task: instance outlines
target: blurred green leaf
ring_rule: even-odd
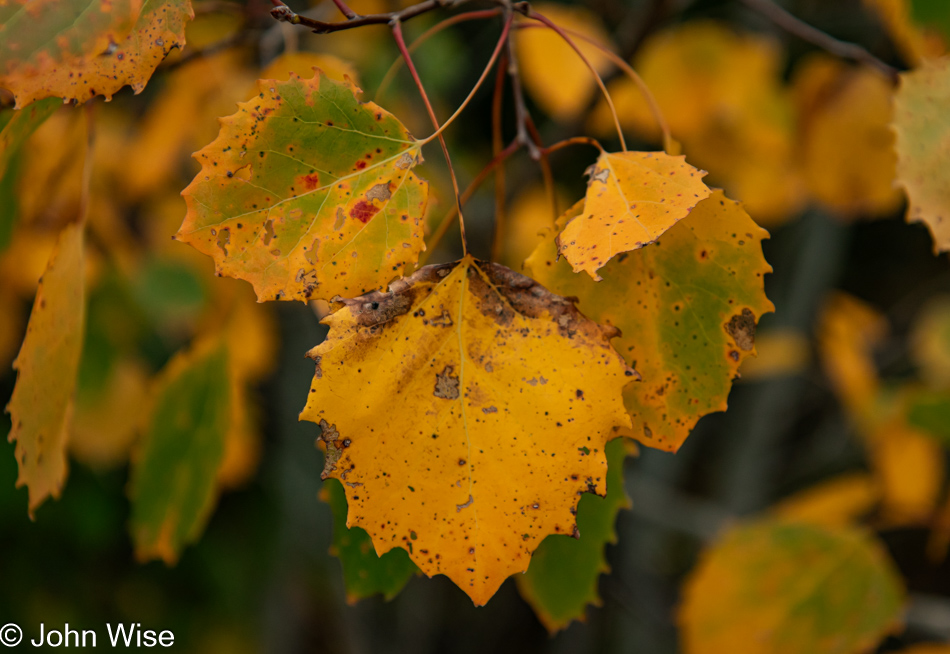
[[[921,24],[937,29],[946,38],[950,41],[950,4],[945,0],[911,0],[912,14],[915,21]]]
[[[203,282],[188,266],[174,260],[152,258],[146,262],[133,282],[134,294],[140,306],[153,321],[168,323],[190,322],[195,319],[204,308],[207,301],[207,291]]]
[[[151,415],[132,474],[131,498],[132,510],[130,529],[138,557],[144,560],[160,558],[170,565],[176,562],[183,547],[199,538],[216,501],[216,476],[224,455],[225,441],[230,421],[231,396],[227,347],[222,341],[218,341],[176,356],[161,374]]]
[[[340,559],[343,569],[344,580],[348,601],[353,601],[381,593],[387,600],[399,593],[408,581],[418,570],[406,551],[397,547],[379,557],[376,553],[369,535],[359,527],[347,528],[347,502],[342,484],[337,479],[326,479],[324,483],[323,499],[330,505],[333,516],[333,532],[331,552]]]
[[[608,465],[606,498],[585,492],[578,505],[577,521],[580,538],[576,539],[568,535],[552,535],[547,537],[533,554],[529,568],[524,574],[516,577],[521,595],[532,606],[539,618],[551,632],[566,628],[574,619],[583,619],[588,604],[600,605],[601,601],[597,592],[599,575],[610,571],[605,556],[606,544],[616,542],[615,523],[619,510],[631,504],[624,490],[623,471],[625,445],[621,437],[607,443],[606,450]]]
[[[944,391],[920,390],[910,394],[906,400],[907,419],[910,424],[938,440],[945,446],[950,446],[950,393]]]

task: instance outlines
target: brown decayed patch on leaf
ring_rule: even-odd
[[[574,532],[576,504],[582,492],[604,493],[604,443],[629,422],[622,405],[621,389],[636,377],[612,348],[608,338],[617,331],[589,321],[568,301],[506,267],[465,258],[459,262],[425,267],[383,291],[344,301],[344,307],[324,320],[331,327],[327,340],[308,354],[320,362],[302,418],[333,427],[338,434],[326,448],[335,466],[327,474],[344,482],[349,506],[348,527],[360,526],[371,535],[378,555],[401,546],[427,575],[446,574],[479,604],[485,603],[508,575],[526,569],[532,552],[547,534]]]

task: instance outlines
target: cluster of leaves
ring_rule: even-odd
[[[2,265],[32,293],[35,267],[15,258],[39,258],[42,274],[15,367],[19,378],[9,406],[21,485],[28,486],[30,512],[63,490],[68,453],[101,466],[119,465],[132,454],[131,533],[139,557],[175,562],[185,545],[199,537],[220,491],[252,475],[259,445],[250,394],[272,360],[269,314],[230,283],[204,280],[183,241],[214,260],[216,275],[249,281],[259,301],[321,301],[330,335],[308,353],[316,371],[301,418],[320,425],[326,497],[336,517],[334,540],[351,598],[396,593],[415,572],[447,575],[480,606],[515,572],[521,593],[551,630],[561,629],[595,603],[617,512],[626,505],[622,462],[634,443],[676,452],[702,416],[723,409],[741,363],[755,351],[756,322],[773,308],[764,293],[763,229],[751,218],[777,225],[810,197],[845,215],[887,213],[902,201],[894,180],[907,191],[910,218],[928,223],[939,249],[950,249],[946,234],[949,59],[931,59],[943,44],[915,26],[905,5],[868,1],[889,23],[915,69],[902,75],[897,92],[886,71],[817,56],[799,63],[788,86],[780,78],[780,51],[763,37],[733,34],[718,24],[691,23],[652,35],[630,65],[616,54],[595,17],[581,9],[508,3],[448,20],[498,18],[502,33],[473,94],[496,65],[495,154],[480,180],[522,147],[550,173],[548,157],[562,147],[594,145],[585,195],[561,214],[552,185],[530,219],[504,224],[504,193],[500,193],[493,257],[524,271],[473,257],[465,240],[463,204],[442,134],[459,114],[439,123],[403,39],[401,22],[435,2],[361,16],[340,0],[344,21],[326,24],[276,5],[275,18],[326,32],[386,21],[431,118],[434,132],[421,141],[381,105],[361,100],[353,67],[327,54],[289,53],[273,62],[253,88],[228,50],[166,64],[167,83],[136,126],[94,102],[128,85],[138,93],[172,49],[184,47],[190,2],[77,3],[70,0],[18,0],[0,8],[0,83],[17,102],[0,120],[0,195],[17,201],[0,230],[9,248]],[[681,615],[687,652],[729,651],[754,641],[759,651],[862,651],[896,626],[903,591],[879,545],[851,524],[877,501],[896,516],[907,510],[903,488],[878,494],[878,478],[833,487],[848,502],[829,511],[809,496],[728,533],[707,555],[688,583]],[[864,424],[883,481],[894,457],[893,435],[881,436],[881,394],[853,369],[868,363],[849,310],[828,313],[829,356],[849,407]],[[211,138],[196,116],[210,117],[238,98],[244,100],[195,157],[202,168],[182,193],[188,210],[171,243],[176,205],[163,202],[155,186],[175,187],[179,152]],[[530,96],[556,122],[586,121],[594,134],[617,129],[617,152],[583,136],[544,146],[521,96],[521,77]],[[455,204],[435,230],[429,223],[430,186],[420,174],[423,148],[438,139],[444,148]],[[938,385],[901,402],[905,422],[945,431],[946,390]],[[455,216],[461,229],[463,256],[455,262],[423,265]],[[243,30],[222,20],[189,23],[198,42],[237,44]],[[500,115],[506,75],[513,81],[516,139],[502,149]],[[662,136],[664,152],[628,151],[623,128],[650,140]],[[150,294],[157,277],[181,279],[173,298]],[[31,159],[27,142],[70,143]],[[756,597],[741,626],[723,613]],[[757,601],[781,588],[792,608]],[[124,211],[139,215],[138,234],[117,217]],[[51,196],[37,180],[68,178]],[[726,190],[712,189],[682,151]],[[190,125],[169,138],[162,127],[176,120]],[[124,344],[113,348],[115,321],[123,322]],[[626,75],[606,85],[599,78],[616,67]],[[89,108],[55,111],[60,99]],[[920,459],[937,459],[927,438]]]

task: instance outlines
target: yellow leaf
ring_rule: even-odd
[[[184,24],[194,16],[190,0],[115,0],[104,5],[74,0],[28,0],[32,10],[9,19],[4,26],[10,35],[10,54],[0,49],[0,60],[6,70],[0,70],[0,84],[14,90],[18,108],[44,97],[60,97],[67,101],[83,102],[100,94],[109,100],[123,86],[130,85],[135,93],[140,93],[159,64],[172,49],[183,46],[185,42]],[[60,26],[57,21],[36,19],[36,13],[49,14],[59,12],[67,16],[73,10],[78,17],[73,24],[67,24],[65,32],[55,32]],[[94,25],[84,25],[82,21],[98,14],[104,16]],[[32,22],[25,30],[21,16]],[[13,6],[26,4],[27,0],[14,0]]]
[[[890,33],[902,56],[906,58],[909,63],[917,67],[924,58],[941,56],[947,48],[937,32],[924,29],[913,21],[911,13],[911,4],[913,0],[863,0],[865,5],[878,13]]]
[[[911,355],[923,378],[935,387],[950,387],[950,296],[941,295],[933,298],[924,306],[914,324],[910,338],[911,346]]]
[[[57,242],[57,236],[53,233],[22,227],[15,231],[10,246],[0,258],[0,271],[6,288],[24,298],[32,297],[36,290],[38,282],[44,271]]]
[[[302,77],[311,77],[314,68],[320,68],[330,79],[340,82],[344,82],[347,76],[354,84],[359,85],[359,77],[355,68],[349,63],[340,58],[330,54],[301,51],[282,54],[270,63],[261,73],[261,79],[275,79],[281,81],[287,81],[292,73]]]
[[[64,229],[51,256],[37,293],[24,341],[14,365],[18,372],[17,382],[7,409],[11,416],[12,429],[8,440],[16,442],[15,456],[19,466],[18,487],[26,485],[29,489],[29,510],[31,515],[49,497],[58,498],[67,476],[66,448],[72,424],[73,400],[83,339],[85,304],[84,300],[83,225],[71,224]]]
[[[424,247],[422,221],[427,200],[427,184],[411,171],[421,158],[421,147],[396,118],[373,103],[360,103],[355,85],[335,82],[320,72],[311,79],[292,77],[290,81],[260,80],[258,97],[239,105],[239,112],[221,121],[222,130],[216,140],[195,155],[203,169],[183,192],[189,210],[176,237],[215,259],[218,273],[252,282],[259,300],[288,300],[331,299],[338,294],[345,297],[378,288],[399,275],[404,266],[413,264]]]
[[[555,218],[554,211],[547,192],[542,186],[536,185],[528,188],[518,194],[509,207],[505,232],[503,236],[503,249],[500,263],[517,270],[541,241],[543,232],[549,232]],[[563,199],[559,199],[560,206],[565,206]]]
[[[593,93],[597,91],[596,81],[588,67],[571,46],[554,31],[542,26],[519,30],[516,36],[516,45],[520,71],[525,87],[541,108],[558,121],[566,122],[577,118],[587,107]],[[562,28],[575,31],[612,49],[610,36],[603,27],[598,15],[583,7],[541,3],[533,5],[534,9]],[[611,62],[602,51],[581,38],[571,37],[594,69],[601,75],[610,70]]]
[[[872,349],[882,341],[887,332],[887,325],[882,315],[869,305],[853,297],[841,293],[830,296],[820,316],[817,339],[824,369],[837,393],[853,417],[867,416],[870,412],[879,392],[880,385],[875,364],[871,356]]]
[[[786,520],[828,525],[829,526],[849,524],[871,511],[879,499],[881,494],[879,484],[872,476],[866,473],[854,473],[837,477],[810,487],[783,500],[772,508],[772,512],[775,516]]]
[[[801,142],[801,163],[809,192],[819,201],[836,211],[847,214],[883,215],[894,211],[901,203],[901,194],[894,186],[896,159],[893,134],[889,128],[892,117],[892,86],[889,80],[873,69],[850,66],[828,55],[814,55],[798,66],[793,83],[799,110],[799,127]]]
[[[621,333],[614,345],[643,376],[643,382],[626,387],[623,401],[633,420],[631,436],[649,447],[676,452],[701,416],[726,409],[726,401],[740,362],[755,351],[756,321],[774,308],[764,294],[764,275],[772,270],[762,256],[761,241],[768,235],[735,203],[716,190],[670,230],[656,244],[615,258],[605,269],[605,278],[597,283],[584,275],[573,274],[566,262],[559,262],[551,233],[526,262],[526,269],[548,289],[565,296],[578,297],[578,306],[590,319],[617,327]],[[581,211],[579,203],[560,218],[555,229]]]
[[[647,39],[632,63],[653,93],[675,137],[682,142],[683,150],[694,164],[709,171],[708,183],[722,187],[730,196],[742,201],[755,220],[767,228],[781,223],[803,206],[801,186],[794,159],[794,124],[792,106],[782,84],[782,51],[773,40],[756,35],[737,32],[729,26],[711,21],[692,21],[674,28],[660,31]],[[658,142],[660,134],[649,108],[635,84],[624,77],[608,85],[623,126]],[[606,104],[602,102],[591,116],[592,129],[601,134],[610,134],[614,128]]]
[[[684,654],[848,654],[872,651],[881,639],[898,629],[905,595],[899,575],[881,544],[862,531],[853,528],[824,526],[762,519],[729,529],[704,555],[685,583],[679,616]]]
[[[653,242],[687,214],[699,202],[710,195],[711,190],[701,181],[705,173],[687,164],[683,156],[671,156],[661,152],[632,152],[612,153],[602,152],[596,163],[588,169],[588,186],[583,212],[568,223],[558,237],[559,251],[571,264],[575,272],[585,271],[596,280],[601,279],[596,272],[615,255],[642,247]]]
[[[105,469],[114,467],[124,462],[142,425],[143,407],[146,403],[148,387],[148,373],[140,363],[125,359],[118,362],[112,371],[104,389],[93,398],[83,401],[82,396],[77,403],[73,431],[69,441],[69,452],[79,461],[93,468]]]
[[[8,370],[11,363],[22,340],[24,328],[25,309],[19,297],[8,288],[0,286],[0,313],[4,318],[0,323],[0,369]],[[0,271],[4,270],[0,259]]]
[[[243,486],[253,475],[259,463],[262,446],[261,439],[257,426],[257,417],[254,413],[244,381],[232,375],[231,389],[230,420],[225,438],[223,457],[217,473],[217,484],[224,489],[234,489]]]
[[[907,218],[908,222],[925,222],[933,236],[935,252],[950,250],[950,177],[945,173],[950,167],[950,113],[946,110],[950,102],[950,56],[934,61],[924,61],[921,69],[901,74],[901,83],[895,97],[894,128],[896,133],[897,165],[897,183],[906,190],[909,200]]]
[[[549,533],[571,534],[575,528],[575,507],[583,491],[605,494],[606,461],[604,448],[616,428],[631,424],[621,402],[621,389],[636,376],[608,343],[615,331],[587,320],[569,301],[501,265],[478,262],[469,256],[458,262],[425,267],[390,286],[390,293],[375,292],[350,301],[324,321],[331,327],[327,340],[309,352],[317,366],[303,419],[321,424],[327,455],[324,475],[344,483],[349,509],[347,527],[360,526],[370,534],[378,555],[402,546],[426,575],[446,574],[480,606],[486,602],[509,575],[527,569],[531,553]]]
[[[906,424],[905,419],[901,416],[883,423],[868,436],[868,447],[871,464],[881,483],[883,494],[882,518],[887,525],[921,524],[926,523],[932,515],[939,499],[945,472],[944,453],[940,443]]]
[[[743,359],[739,369],[742,381],[746,382],[802,373],[810,363],[810,346],[807,338],[800,331],[774,329],[756,334],[756,356]]]

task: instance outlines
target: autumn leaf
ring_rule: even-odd
[[[560,294],[579,298],[578,307],[595,321],[613,325],[622,331],[614,346],[641,375],[644,381],[626,387],[624,402],[633,419],[632,436],[649,447],[677,451],[702,415],[726,409],[726,399],[742,359],[754,353],[756,321],[774,308],[764,294],[763,278],[771,269],[762,256],[761,241],[768,235],[751,220],[739,204],[728,199],[718,189],[671,229],[656,244],[615,258],[605,269],[603,281],[595,282],[582,275],[573,274],[565,262],[557,262],[557,252],[550,235],[526,262],[526,270],[548,288]],[[580,214],[580,202],[559,219],[558,226]]]
[[[298,76],[309,76],[315,68],[319,68],[327,77],[334,81],[343,82],[348,76],[353,84],[359,84],[358,72],[350,63],[330,54],[301,51],[286,52],[273,60],[261,73],[261,78],[288,81],[293,73]]]
[[[184,24],[194,16],[190,0],[119,0],[104,4],[87,0],[13,0],[0,7],[0,78],[0,85],[15,93],[18,109],[38,99],[57,97],[67,101],[83,102],[102,94],[107,100],[122,87],[130,84],[136,93],[142,90],[158,65],[172,49],[185,45]]]
[[[222,131],[214,142],[195,155],[203,169],[183,193],[189,209],[177,238],[214,258],[218,273],[252,282],[259,300],[300,300],[348,297],[381,287],[401,273],[404,266],[414,264],[424,247],[422,222],[429,187],[410,170],[421,160],[420,147],[396,118],[373,103],[359,103],[355,85],[335,82],[321,72],[309,80],[294,76],[287,82],[260,80],[258,96],[240,105],[238,113],[222,120]]]
[[[622,438],[608,442],[606,449],[608,463],[607,494],[604,498],[589,494],[582,496],[577,508],[577,538],[559,534],[548,536],[533,554],[529,568],[523,575],[516,576],[519,591],[551,633],[565,628],[574,620],[584,620],[587,605],[601,606],[601,602],[598,592],[598,580],[601,574],[609,572],[605,554],[606,545],[617,541],[614,525],[620,510],[631,505],[624,488],[623,470],[626,448]]]
[[[155,386],[153,405],[138,454],[134,457],[130,493],[132,504],[130,530],[139,560],[161,559],[171,566],[177,561],[184,546],[198,539],[216,502],[216,476],[224,455],[225,441],[229,426],[231,398],[227,347],[223,342],[208,341],[200,344],[192,351],[179,353],[160,374]]]
[[[539,26],[518,31],[515,41],[520,71],[525,87],[541,108],[558,121],[566,122],[577,118],[587,107],[593,94],[597,89],[596,80],[587,65],[561,36],[552,30]],[[540,3],[533,5],[533,9],[564,29],[572,30],[611,49],[611,38],[605,30],[598,15],[582,6],[566,6],[562,4]],[[598,48],[581,38],[573,36],[572,40],[593,68],[603,76],[611,67],[610,59]],[[541,25],[529,20],[528,24]]]
[[[342,566],[344,584],[348,603],[353,602],[381,593],[387,601],[399,593],[412,576],[418,573],[418,568],[410,559],[407,550],[396,547],[378,557],[367,532],[359,527],[347,528],[347,499],[342,485],[337,479],[326,479],[321,492],[321,498],[329,504],[333,515],[333,528],[331,553],[339,559]]]
[[[632,152],[612,153],[602,152],[596,163],[588,169],[588,186],[583,212],[566,224],[558,237],[559,251],[571,264],[575,272],[583,270],[596,280],[600,279],[596,272],[617,254],[636,249],[653,242],[688,213],[700,201],[709,196],[710,191],[701,180],[705,173],[687,164],[684,156],[671,156],[662,152]]]
[[[857,529],[764,520],[741,525],[726,532],[704,555],[686,582],[679,616],[684,654],[730,654],[741,651],[746,654],[834,654],[869,651],[887,634],[897,630],[905,594],[896,571],[881,546]]]
[[[901,203],[901,194],[894,186],[896,163],[893,133],[890,129],[893,90],[891,81],[877,71],[867,67],[854,67],[826,55],[812,55],[796,68],[793,87],[798,107],[801,159],[804,179],[812,196],[835,211],[849,215],[885,215],[894,211]]]
[[[895,96],[894,128],[896,133],[897,165],[897,183],[906,190],[909,200],[907,220],[911,222],[925,222],[933,236],[935,252],[950,251],[950,178],[945,174],[950,167],[950,112],[946,111],[950,103],[950,56],[936,61],[925,61],[920,69],[901,74],[901,84]]]
[[[331,327],[327,340],[309,352],[317,371],[301,418],[321,424],[327,455],[323,476],[344,482],[349,508],[347,525],[361,527],[371,535],[378,555],[402,546],[426,575],[446,574],[480,606],[485,603],[509,575],[527,569],[531,553],[549,533],[573,534],[577,500],[585,490],[604,495],[607,469],[604,448],[616,428],[630,425],[621,402],[621,389],[636,376],[609,345],[614,331],[589,321],[568,301],[501,265],[479,262],[468,256],[458,262],[424,267],[408,278],[393,283],[388,293],[375,292],[353,300],[323,321]]]
[[[879,483],[872,475],[862,472],[842,475],[809,487],[783,500],[771,508],[771,513],[784,521],[805,522],[828,526],[845,525],[854,522],[871,511],[880,498],[881,491]]]
[[[50,257],[38,289],[23,344],[13,365],[18,372],[17,382],[6,410],[10,414],[12,426],[8,441],[16,442],[15,455],[20,468],[16,487],[27,486],[29,490],[29,511],[31,516],[47,497],[58,498],[67,477],[66,446],[72,426],[73,402],[83,338],[85,309],[84,292],[84,247],[83,224],[71,224],[63,230]]]

